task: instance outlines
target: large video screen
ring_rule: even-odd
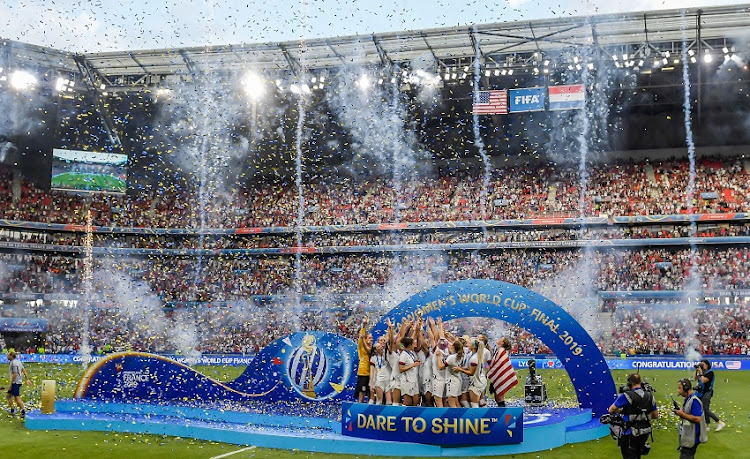
[[[119,154],[60,149],[53,149],[53,158],[51,184],[53,189],[76,190],[98,192],[125,193],[127,189],[127,162],[128,156],[124,154]]]

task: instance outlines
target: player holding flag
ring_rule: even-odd
[[[509,351],[511,347],[508,339],[504,337],[497,340],[497,348],[492,360],[489,365],[487,376],[491,384],[490,391],[495,393],[495,400],[499,407],[505,407],[505,394],[519,382],[511,363]]]

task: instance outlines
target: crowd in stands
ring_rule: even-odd
[[[613,331],[612,347],[609,351],[615,354],[684,354],[691,349],[695,349],[702,355],[726,354],[733,355],[749,355],[750,351],[747,334],[750,329],[750,302],[740,301],[731,307],[711,306],[688,308],[680,308],[675,305],[650,305],[638,307],[622,307],[615,314],[617,325]]]
[[[166,257],[117,259],[109,257],[95,260],[93,290],[95,299],[91,341],[96,349],[167,349],[172,345],[167,335],[154,334],[133,311],[145,304],[156,304],[156,314],[165,314],[165,321],[178,318],[196,326],[194,336],[206,336],[194,343],[203,352],[251,352],[290,331],[302,328],[327,330],[353,337],[358,325],[353,321],[366,311],[381,314],[383,297],[400,301],[428,285],[470,278],[498,279],[538,290],[546,283],[567,276],[575,283],[584,275],[583,265],[591,266],[591,285],[598,291],[629,290],[733,290],[750,288],[750,248],[731,247],[700,249],[692,255],[689,249],[672,250],[649,248],[621,250],[604,249],[587,253],[581,250],[508,250],[473,253],[460,252],[444,254],[395,256],[371,254],[302,257],[299,271],[295,271],[294,256],[221,258],[208,256],[202,259]],[[32,293],[81,293],[84,259],[60,255],[19,253],[0,255],[0,295]],[[667,310],[653,317],[652,335],[641,337],[630,328],[644,322],[632,307],[616,308],[606,301],[602,310],[615,311],[616,332],[609,352],[679,353],[685,338],[673,333],[681,328]],[[52,327],[46,351],[67,352],[79,346],[80,306],[41,307],[25,313],[49,319]],[[746,353],[748,341],[742,327],[749,325],[742,314],[726,313],[721,317],[737,319],[733,325],[699,316],[707,325],[701,343],[708,353]],[[517,330],[511,335],[519,353],[546,353],[549,349],[525,331]],[[347,304],[339,295],[369,295],[378,299],[358,305]],[[713,342],[725,328],[735,341]],[[294,298],[298,295],[312,296],[296,311]],[[689,286],[692,263],[699,285]],[[706,317],[726,310],[719,308],[709,308]],[[12,309],[1,308],[4,314],[22,314]]]
[[[487,192],[484,218],[489,219],[529,218],[553,215],[592,216],[662,215],[688,213],[742,212],[750,209],[750,177],[743,158],[706,158],[697,162],[692,205],[687,204],[688,164],[686,160],[659,161],[645,166],[641,163],[623,163],[615,165],[590,165],[583,210],[579,203],[581,183],[577,168],[545,165],[509,167],[492,171]],[[195,190],[157,189],[138,196],[97,194],[86,198],[60,191],[46,191],[23,181],[19,195],[13,193],[10,185],[10,171],[0,171],[0,219],[84,225],[87,209],[91,209],[95,226],[183,228],[207,226],[231,228],[242,227],[295,227],[298,201],[297,189],[293,184],[275,183],[258,183],[242,189],[218,193],[211,197],[210,205],[198,206]],[[368,224],[393,222],[455,221],[478,220],[482,218],[480,172],[469,171],[408,179],[403,190],[394,190],[390,178],[377,177],[357,182],[340,180],[309,180],[302,185],[305,206],[304,225],[323,225]]]
[[[585,253],[580,250],[508,250],[470,254],[462,253],[393,256],[386,254],[322,255],[306,255],[301,259],[300,268],[295,274],[295,258],[290,256],[225,258],[219,257],[187,258],[163,257],[116,259],[107,257],[96,260],[94,269],[97,288],[104,289],[114,275],[146,281],[150,290],[163,301],[222,301],[243,299],[251,296],[283,294],[297,287],[304,294],[355,294],[383,288],[395,279],[426,278],[436,283],[471,278],[495,279],[531,287],[580,263]],[[598,291],[686,290],[691,279],[697,277],[703,290],[726,290],[750,288],[750,247],[727,247],[723,248],[701,248],[693,253],[690,249],[669,250],[660,248],[606,249],[590,252],[586,261],[593,267],[592,281]],[[18,254],[0,254],[0,293],[77,293],[82,287],[83,259],[66,256],[22,253]],[[691,277],[693,262],[696,276]]]
[[[750,290],[750,247],[739,245],[689,247],[541,248],[413,253],[367,252],[333,255],[189,256],[94,257],[91,303],[10,302],[0,306],[2,316],[46,317],[51,325],[44,351],[66,353],[80,350],[84,310],[90,315],[90,344],[96,352],[129,349],[161,352],[184,351],[184,345],[203,353],[253,353],[273,340],[299,329],[327,330],[354,338],[363,314],[376,321],[388,303],[391,307],[426,286],[469,278],[497,279],[538,290],[564,276],[579,284],[584,276],[593,296],[599,291]],[[579,215],[580,180],[576,169],[545,166],[505,168],[492,173],[483,216],[478,172],[465,172],[412,181],[396,194],[387,178],[377,177],[361,182],[322,180],[304,184],[305,226],[500,219]],[[588,216],[646,215],[750,211],[750,177],[743,159],[709,158],[697,163],[693,207],[686,204],[687,163],[683,160],[590,167],[583,213]],[[182,228],[202,226],[191,190],[162,189],[142,196],[94,194],[85,198],[72,193],[42,190],[24,181],[14,193],[8,170],[0,168],[0,219],[83,225],[90,209],[96,226]],[[637,306],[618,307],[618,301],[604,301],[597,308],[613,315],[612,341],[599,341],[606,353],[681,353],[694,344],[704,354],[748,354],[748,303],[697,308],[680,320],[669,307]],[[96,234],[93,246],[165,249],[288,248],[296,245],[297,192],[293,186],[263,184],[221,195],[205,207],[205,228],[291,227],[288,233],[267,235],[195,236],[116,234]],[[675,224],[629,226],[611,225],[582,228],[552,228],[428,231],[316,232],[303,234],[303,246],[324,247],[664,238],[692,236],[691,226]],[[11,298],[16,294],[82,294],[86,259],[60,250],[45,253],[19,250],[0,253],[0,297]],[[0,240],[62,246],[83,246],[85,234],[0,228]],[[514,354],[545,354],[551,351],[534,336],[517,327],[505,326],[501,332],[512,340]],[[695,236],[750,236],[748,222],[698,224]],[[157,305],[157,322],[144,321],[134,310],[147,303]],[[140,292],[119,297],[101,297],[112,291]],[[373,296],[363,300],[340,299],[337,295]],[[684,320],[697,324],[694,331],[686,330]],[[470,330],[471,322],[455,325]]]

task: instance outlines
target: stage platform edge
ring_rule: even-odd
[[[176,405],[105,403],[86,401],[58,401],[56,405],[57,413],[47,415],[35,410],[27,414],[25,422],[27,428],[34,430],[96,431],[164,435],[241,445],[250,445],[265,448],[343,454],[386,456],[383,451],[397,451],[400,457],[453,457],[507,455],[547,450],[565,445],[598,439],[609,434],[608,427],[591,418],[591,410],[573,409],[537,409],[529,415],[529,424],[524,426],[524,441],[519,444],[484,446],[443,447],[416,443],[380,441],[343,436],[340,432],[340,420],[321,417],[299,417]]]

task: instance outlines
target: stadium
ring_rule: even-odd
[[[693,377],[695,363],[708,358],[717,373],[713,410],[727,425],[698,450],[743,458],[747,444],[750,319],[750,5],[739,5],[550,18],[288,41],[81,53],[3,38],[0,63],[0,267],[0,349],[17,351],[33,382],[22,392],[29,414],[26,420],[2,413],[0,450],[26,457],[79,457],[83,454],[204,457],[329,457],[333,454],[413,456],[438,455],[407,441],[383,452],[373,441],[337,451],[322,412],[346,416],[329,401],[348,393],[349,359],[356,372],[358,335],[364,322],[383,336],[391,318],[424,325],[434,318],[449,336],[507,337],[514,368],[522,380],[535,358],[553,410],[590,408],[586,422],[600,414],[598,405],[586,406],[578,373],[587,369],[560,352],[598,356],[618,387],[636,370],[655,387],[660,416],[655,423],[652,457],[672,457],[678,444],[677,421],[671,410],[677,380]],[[116,419],[88,404],[68,426],[44,424],[42,381],[55,381],[58,414],[108,383],[102,375],[111,366],[126,388],[149,382],[154,371],[179,372],[183,381],[218,384],[198,399],[229,403],[200,409],[232,412],[233,403],[242,403],[243,423],[261,426],[247,435],[191,434],[190,426],[210,431],[233,430],[224,417],[192,418],[185,404],[156,405],[172,387],[150,393],[153,404]],[[601,435],[575,437],[541,449],[439,449],[440,455],[539,457],[617,457],[618,444]],[[285,365],[289,385],[305,403],[292,408],[232,397],[246,379],[261,388],[264,357]],[[582,331],[563,346],[544,337],[560,323]],[[527,407],[521,383],[508,391],[509,406]],[[124,371],[115,358],[138,358],[153,365]],[[286,440],[268,440],[274,428],[293,431]],[[516,316],[521,304],[537,311],[533,319]],[[131,427],[152,422],[177,425],[153,430]],[[257,420],[265,416],[289,424],[269,426]],[[451,299],[474,309],[450,310]],[[322,349],[350,349],[334,358]],[[554,305],[554,323],[541,314]],[[295,350],[282,358],[284,339]]]

